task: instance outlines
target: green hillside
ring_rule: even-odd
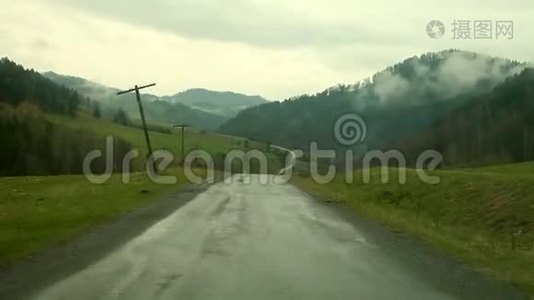
[[[275,172],[281,169],[283,165],[281,158],[270,150],[266,144],[247,140],[247,139],[214,133],[193,129],[188,129],[185,134],[185,148],[186,154],[191,151],[199,149],[208,152],[212,157],[215,163],[216,169],[222,170],[226,154],[232,150],[240,150],[245,151],[256,149],[263,152],[268,160],[268,166],[269,172]],[[102,147],[104,146],[105,136],[110,135],[121,140],[131,143],[132,148],[140,151],[140,158],[133,162],[136,169],[141,169],[146,153],[146,145],[143,133],[141,129],[117,124],[107,120],[96,119],[86,114],[80,114],[75,118],[70,118],[65,116],[55,115],[47,115],[47,119],[51,122],[65,127],[77,130],[90,130],[99,134],[102,138]],[[170,133],[154,131],[149,132],[153,150],[167,150],[175,155],[175,163],[180,162],[181,152],[181,130],[168,127]],[[252,169],[255,170],[254,165],[252,161]]]
[[[343,177],[339,176],[332,182],[326,185],[317,184],[309,177],[296,177],[294,182],[305,190],[323,199],[344,203],[364,215],[381,222],[401,232],[405,232],[455,256],[494,277],[534,292],[534,242],[534,175],[534,162],[527,163],[466,169],[434,171],[432,175],[441,177],[441,184],[433,185],[425,184],[418,179],[414,170],[409,169],[407,173],[407,183],[403,185],[398,183],[397,169],[390,169],[390,181],[386,185],[380,182],[380,169],[371,169],[371,183],[363,184],[362,171],[354,172],[354,184],[346,184]]]
[[[424,149],[434,149],[443,153],[445,165],[483,165],[534,160],[534,96],[534,69],[527,68],[519,74],[512,76],[489,92],[474,98],[467,104],[458,108],[445,116],[431,128],[401,141],[388,145],[392,149],[398,149],[409,156],[414,157]]]
[[[32,69],[26,69],[5,57],[0,60],[0,103],[17,106],[24,102],[28,102],[37,106],[44,111],[61,114],[72,115],[76,113],[80,106],[86,103],[86,99],[73,90],[56,84]]]
[[[519,72],[526,67],[526,64],[466,51],[448,50],[435,53],[429,53],[409,58],[382,71],[378,72],[366,80],[350,85],[338,85],[313,95],[304,95],[288,99],[282,102],[273,102],[250,108],[240,113],[221,127],[222,132],[277,144],[293,148],[308,148],[311,142],[317,142],[321,148],[335,149],[344,148],[337,141],[333,133],[335,122],[344,114],[355,113],[362,117],[367,124],[368,131],[363,145],[369,149],[378,148],[403,140],[430,128],[438,121],[444,118],[450,113],[469,102],[477,96],[487,93],[510,76]]]
[[[125,140],[131,143],[133,147],[142,151],[146,151],[146,145],[143,133],[141,129],[120,125],[108,120],[96,119],[89,115],[81,113],[75,118],[71,118],[59,115],[47,115],[47,119],[56,124],[60,124],[69,128],[93,130],[102,136],[111,135]],[[233,149],[244,149],[244,139],[241,138],[200,131],[198,129],[186,130],[186,151],[197,149],[202,149],[212,154],[221,153],[225,153]],[[154,131],[149,131],[153,149],[164,149],[178,154],[181,149],[181,140],[180,131],[167,126],[173,133],[165,133]]]

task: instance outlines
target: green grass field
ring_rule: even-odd
[[[221,156],[232,150],[239,150],[246,151],[255,149],[260,150],[264,153],[268,161],[268,168],[271,173],[280,170],[283,166],[282,160],[270,150],[266,144],[247,140],[243,138],[231,136],[210,132],[203,132],[192,129],[186,130],[185,139],[185,148],[186,156],[189,151],[199,149],[206,151],[211,154],[214,160],[221,159]],[[140,157],[145,157],[147,152],[145,138],[142,130],[138,128],[120,125],[104,119],[96,119],[89,115],[81,113],[75,118],[66,116],[47,114],[46,118],[53,123],[75,129],[82,129],[96,132],[102,136],[102,145],[104,145],[106,136],[110,135],[114,137],[119,138],[131,143],[133,147],[140,151]],[[174,129],[171,134],[154,131],[149,131],[152,147],[154,151],[159,150],[167,150],[175,155],[175,163],[180,162],[181,152],[181,131],[178,129]],[[134,162],[134,169],[141,170],[140,159]]]
[[[390,169],[390,181],[386,185],[380,182],[380,169],[371,169],[371,181],[368,185],[363,183],[361,171],[355,171],[354,183],[350,184],[345,183],[344,177],[338,176],[332,183],[321,185],[314,182],[311,177],[294,177],[294,183],[319,198],[342,202],[347,204],[358,212],[397,230],[405,232],[453,255],[493,277],[517,286],[534,294],[534,163],[528,163],[455,170],[446,170],[431,172],[441,178],[441,182],[435,186],[423,183],[418,179],[414,170],[407,170],[407,183],[403,185],[398,183],[397,169]]]
[[[132,210],[139,206],[165,194],[178,189],[187,183],[184,177],[180,177],[179,172],[174,172],[179,179],[176,185],[159,185],[152,182],[145,173],[133,173],[129,184],[122,184],[120,175],[114,175],[109,182],[102,185],[95,185],[87,181],[83,175],[46,176],[32,177],[0,177],[0,267],[43,250],[66,240],[90,227]]]
[[[142,130],[136,128],[120,125],[104,119],[96,119],[88,115],[81,113],[75,118],[65,116],[48,114],[47,119],[54,123],[76,129],[86,129],[97,132],[104,137],[108,135],[123,139],[131,143],[136,148],[141,151],[146,151],[146,145],[144,136]],[[186,130],[186,136],[185,147],[186,151],[193,149],[202,149],[212,154],[219,152],[226,152],[235,149],[244,149],[243,144],[244,140],[241,138],[222,135],[214,133],[203,133],[192,130]],[[179,154],[181,150],[181,138],[179,129],[175,129],[172,134],[150,131],[150,135],[152,146],[154,150],[163,149]]]

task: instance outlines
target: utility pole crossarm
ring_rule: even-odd
[[[156,85],[156,83],[152,83],[152,84],[145,85],[140,87],[136,86],[135,87],[128,90],[116,92],[118,93],[115,94],[120,95],[132,92],[138,90],[140,90],[146,88],[151,87]]]

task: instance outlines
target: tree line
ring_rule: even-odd
[[[81,96],[75,91],[59,85],[44,77],[39,73],[31,69],[26,69],[5,57],[0,60],[0,102],[9,104],[16,107],[23,102],[29,102],[35,104],[43,111],[48,112],[69,115],[74,115],[81,105],[87,105],[90,100]]]
[[[370,79],[354,85],[339,85],[313,95],[304,95],[279,102],[268,103],[243,111],[222,126],[221,132],[288,147],[308,150],[312,142],[317,142],[320,149],[331,149],[339,152],[354,150],[358,159],[366,151],[374,149],[385,150],[398,149],[405,153],[412,164],[423,149],[435,149],[443,152],[445,156],[444,165],[475,165],[493,163],[522,161],[534,159],[533,149],[534,133],[531,120],[533,100],[531,76],[532,69],[527,69],[520,74],[499,81],[495,78],[482,78],[470,89],[451,97],[449,92],[440,87],[418,85],[421,69],[428,70],[432,74],[447,62],[443,59],[455,51],[442,54],[428,54],[416,59],[410,59],[388,68]],[[363,118],[367,126],[367,134],[364,141],[352,146],[345,146],[339,143],[334,132],[336,120],[347,113],[355,113]],[[394,88],[386,102],[379,94],[384,74],[409,83],[409,89],[397,94]],[[508,74],[519,66],[518,62],[493,58],[479,60]],[[478,60],[476,53],[460,53],[468,59]]]

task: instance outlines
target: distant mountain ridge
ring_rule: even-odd
[[[181,103],[189,106],[193,108],[205,111],[211,113],[227,117],[232,117],[244,109],[269,102],[267,100],[259,96],[250,96],[233,92],[226,91],[226,92],[213,91],[200,88],[185,90],[172,96],[163,97],[162,99],[175,103]]]
[[[200,129],[215,130],[227,119],[224,117],[193,108],[180,103],[171,103],[155,95],[146,93],[142,97],[146,118],[148,123],[169,126],[180,123],[186,123]],[[124,110],[130,119],[139,119],[139,112],[134,93],[117,96],[116,94],[120,89],[113,88],[78,77],[58,74],[53,72],[46,72],[42,75],[58,84],[74,90],[80,94],[93,100],[98,102],[101,106],[103,111],[103,115],[109,118],[120,109]]]
[[[172,103],[180,103],[199,110],[225,117],[233,117],[240,111],[247,108],[269,102],[260,96],[251,96],[229,91],[216,91],[200,88],[194,88],[174,94],[159,97],[152,94],[143,94],[143,97],[150,101],[160,100],[161,101],[168,101]],[[77,76],[64,75],[49,71],[43,73],[44,76],[67,87],[72,88],[79,92],[92,98],[103,100],[109,100],[110,97],[114,96],[120,89],[109,87]]]

